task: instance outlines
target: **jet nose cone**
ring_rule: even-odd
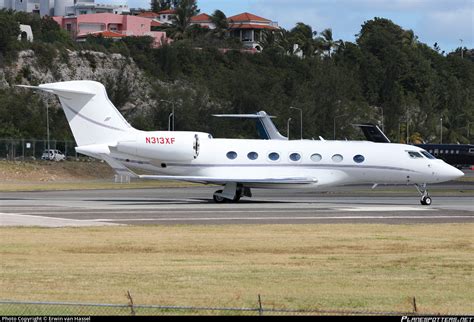
[[[443,177],[447,180],[454,180],[464,176],[464,173],[458,169],[452,166],[448,165],[443,170]]]

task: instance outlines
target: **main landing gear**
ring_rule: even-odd
[[[420,203],[423,205],[431,205],[432,201],[431,197],[429,195],[427,190],[426,183],[424,184],[420,184],[422,185],[415,184],[415,186],[421,195]]]
[[[214,202],[218,203],[233,202],[235,203],[239,201],[242,196],[250,197],[252,196],[250,188],[241,186],[236,183],[227,183],[222,190],[218,190],[213,194],[213,198]]]

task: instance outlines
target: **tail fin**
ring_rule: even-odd
[[[93,81],[83,80],[78,81],[71,81],[43,84],[37,87],[33,86],[19,86],[24,87],[37,89],[56,94],[58,97],[65,113],[74,137],[78,146],[106,143],[115,142],[122,138],[129,137],[130,132],[134,131],[133,127],[128,123],[108,98],[105,88],[101,83]]]

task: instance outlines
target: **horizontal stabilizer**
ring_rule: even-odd
[[[110,167],[119,175],[126,176],[133,178],[139,178],[139,176],[129,169],[113,158],[106,154],[100,154],[99,156],[106,162],[107,162]]]
[[[68,93],[75,94],[90,95],[92,96],[96,94],[94,93],[85,91],[81,91],[77,90],[60,88],[50,87],[46,86],[49,84],[45,84],[45,85],[36,86],[24,85],[16,85],[16,87],[28,88],[29,89],[40,90],[58,95],[63,96]]]

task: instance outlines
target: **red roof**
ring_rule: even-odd
[[[77,38],[81,38],[86,37],[89,35],[93,36],[97,36],[101,35],[105,38],[118,38],[125,37],[126,35],[111,31],[105,30],[107,31],[102,31],[87,33],[78,35]]]
[[[279,28],[269,25],[254,24],[246,23],[248,24],[242,23],[233,23],[229,24],[229,29],[267,29],[274,30]]]
[[[152,20],[151,23],[151,27],[159,27],[163,25],[162,23],[158,21]]]
[[[176,14],[176,10],[172,9],[166,9],[168,10],[163,10],[158,12],[158,14]]]
[[[211,16],[210,16],[207,14],[203,13],[192,17],[191,20],[191,22],[207,22],[211,21]]]
[[[268,23],[272,21],[262,17],[260,17],[250,13],[245,12],[228,18],[229,21],[234,22],[249,22],[251,21],[266,22]]]
[[[138,15],[139,17],[150,18],[154,18],[159,16],[159,14],[151,11],[145,11],[147,12],[142,12],[139,14]]]

